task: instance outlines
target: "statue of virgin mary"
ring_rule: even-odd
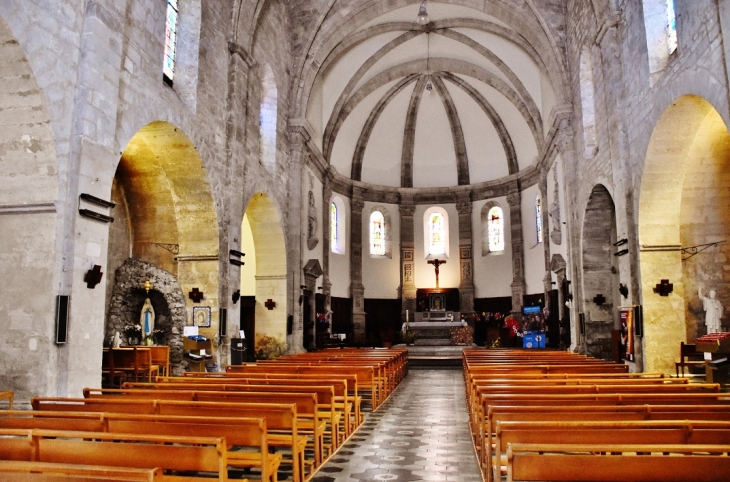
[[[155,314],[154,309],[149,298],[146,299],[141,311],[140,322],[142,329],[142,337],[141,344],[146,345],[152,344],[152,334],[155,324]]]

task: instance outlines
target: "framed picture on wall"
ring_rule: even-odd
[[[206,328],[211,326],[211,307],[207,306],[201,307],[193,307],[193,325],[202,328]]]

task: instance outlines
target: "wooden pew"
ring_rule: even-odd
[[[300,429],[305,432],[309,430],[320,439],[321,460],[325,460],[324,449],[328,451],[327,456],[331,456],[338,447],[338,434],[343,412],[337,411],[333,386],[318,385],[250,385],[238,384],[234,385],[193,383],[189,384],[159,384],[151,383],[152,389],[105,389],[83,388],[84,398],[91,398],[109,396],[123,396],[162,399],[166,398],[216,401],[221,400],[232,400],[241,398],[245,401],[248,394],[256,396],[258,402],[275,401],[290,401],[293,394],[305,394],[304,403],[307,395],[315,394],[314,416],[310,417],[303,406],[298,407],[298,414],[300,418]],[[325,438],[329,433],[329,444]],[[170,392],[173,397],[167,397]]]
[[[355,417],[359,416],[359,409],[355,409],[347,388],[347,380],[343,378],[279,378],[251,377],[247,378],[177,377],[157,377],[156,381],[149,383],[124,383],[122,389],[176,389],[235,390],[240,386],[256,386],[259,391],[264,391],[269,386],[292,387],[299,391],[304,387],[312,387],[316,389],[323,387],[331,387],[334,392],[334,398],[330,401],[330,395],[325,391],[318,395],[318,401],[323,405],[331,404],[331,409],[335,417],[344,421],[338,433],[337,447],[348,438],[355,428]]]
[[[123,372],[136,381],[141,379],[151,380],[153,376],[159,376],[159,366],[152,363],[152,354],[149,347],[141,347],[133,346],[131,347],[113,348],[109,349],[112,359],[111,363],[115,371]]]
[[[48,462],[67,464],[92,465],[102,461],[110,466],[150,469],[158,467],[164,470],[175,471],[177,475],[163,474],[163,482],[209,482],[214,479],[223,482],[228,481],[228,466],[225,438],[184,437],[126,434],[114,434],[95,432],[75,432],[67,431],[2,429],[0,433],[3,442],[0,446],[0,459],[9,460]],[[211,475],[205,477],[197,473],[206,473]],[[195,475],[183,475],[183,473],[196,473]]]
[[[679,377],[680,371],[683,377],[685,373],[685,368],[700,367],[705,367],[704,352],[698,352],[695,344],[689,344],[682,342],[680,344],[680,361],[675,363],[676,376]]]
[[[267,482],[277,482],[276,473],[282,456],[268,453],[267,433],[265,419],[232,417],[221,419],[217,417],[143,415],[135,414],[97,413],[11,411],[0,414],[0,429],[36,429],[95,432],[204,437],[225,437],[229,449],[228,460],[230,466],[238,468],[256,469],[261,471],[261,479]],[[230,451],[233,447],[247,449]]]
[[[352,394],[357,392],[357,375],[336,375],[328,376],[322,375],[302,374],[295,376],[283,373],[272,374],[252,372],[244,376],[223,373],[209,374],[211,376],[159,377],[155,379],[155,383],[184,384],[193,381],[200,380],[204,383],[236,384],[236,383],[285,385],[290,384],[323,385],[332,385],[335,390],[335,397],[337,405],[348,415],[345,434],[346,438],[362,423],[360,407],[361,399]],[[124,388],[144,388],[145,384],[127,383]]]
[[[674,445],[685,444],[730,444],[730,422],[686,421],[595,421],[569,422],[537,421],[535,422],[498,422],[496,428],[494,456],[489,458],[491,466],[487,468],[495,474],[493,480],[501,480],[502,453],[506,453],[508,445],[518,443],[545,444],[589,444],[593,445],[636,444]]]
[[[170,415],[187,416],[228,417],[266,417],[267,427],[271,431],[267,436],[268,446],[290,450],[294,482],[303,482],[305,475],[305,466],[310,467],[310,474],[317,466],[314,459],[305,459],[305,449],[309,439],[298,432],[296,404],[268,403],[233,403],[163,400],[154,400],[127,398],[119,400],[114,397],[104,397],[87,399],[81,398],[74,399],[49,397],[45,398],[37,397],[30,400],[35,411],[29,413],[37,416],[47,413],[70,412],[80,416],[90,416],[87,412],[112,412],[128,414]]]
[[[66,482],[70,480],[82,482],[162,482],[163,477],[161,468],[145,469],[112,467],[97,465],[81,465],[40,462],[17,461],[11,460],[0,460],[0,480],[7,482]]]
[[[584,445],[558,444],[510,444],[507,450],[507,481],[585,481],[587,477],[596,482],[627,480],[638,482],[654,482],[658,480],[665,482],[680,482],[693,481],[714,482],[726,481],[730,472],[730,459],[727,455],[730,445],[618,445],[582,444]],[[619,455],[601,455],[608,453]]]

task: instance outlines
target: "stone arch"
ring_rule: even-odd
[[[136,258],[129,258],[116,271],[115,277],[116,281],[113,288],[105,332],[105,340],[110,340],[117,331],[124,337],[124,326],[131,323],[138,323],[144,299],[149,296],[156,314],[155,328],[163,330],[162,344],[170,345],[170,362],[173,375],[180,376],[184,370],[183,361],[183,328],[186,322],[185,298],[181,287],[172,273]],[[147,296],[144,287],[145,281],[151,281],[153,287]]]
[[[611,331],[615,326],[616,302],[619,298],[615,296],[616,288],[614,257],[611,249],[616,237],[616,223],[615,206],[611,195],[604,185],[598,184],[593,188],[586,207],[582,233],[582,259],[583,307],[585,315],[585,332],[584,343],[587,354],[598,358],[611,359]]]
[[[702,287],[706,293],[713,288],[724,307],[730,302],[730,277],[723,271],[724,261],[730,254],[729,242],[711,248],[683,262],[681,248],[730,239],[730,217],[727,213],[730,165],[730,133],[716,109],[705,99],[692,95],[684,95],[668,106],[659,119],[650,139],[643,171],[639,207],[639,231],[642,301],[644,308],[644,369],[648,371],[671,371],[677,346],[682,341],[692,340],[705,332],[702,304],[697,292]],[[655,293],[654,288],[664,278],[673,283],[673,291],[665,297]]]
[[[59,199],[58,159],[48,100],[39,85],[26,53],[4,19],[0,15],[0,83],[4,92],[0,98],[0,186],[0,277],[8,281],[0,292],[0,317],[4,320],[3,337],[0,346],[7,361],[0,375],[0,385],[15,392],[15,400],[22,401],[40,395],[56,395],[59,374],[50,368],[58,364],[59,351],[55,345],[53,319],[55,295],[59,293],[57,270],[61,259],[56,257],[58,217],[55,204]]]
[[[280,212],[270,197],[262,192],[258,192],[251,198],[245,212],[251,234],[252,246],[241,246],[246,255],[255,257],[256,272],[248,274],[254,278],[256,302],[255,309],[255,336],[268,335],[283,341],[287,340],[291,346],[291,341],[287,339],[286,317],[288,312],[287,301],[287,260],[286,245]],[[273,301],[275,305],[264,306],[267,300]],[[252,281],[241,279],[242,284]],[[252,336],[246,333],[247,337]]]
[[[111,307],[111,296],[116,284],[115,271],[130,258],[136,258],[171,274],[181,286],[183,294],[196,288],[203,293],[203,299],[199,302],[184,298],[184,308],[191,319],[193,306],[210,306],[212,315],[211,326],[200,329],[202,335],[214,340],[218,327],[219,260],[218,255],[218,221],[211,188],[203,162],[191,139],[178,127],[168,122],[156,121],[141,128],[130,140],[123,152],[113,181],[111,197],[117,206],[111,212],[116,221],[110,225],[108,260],[107,306]]]

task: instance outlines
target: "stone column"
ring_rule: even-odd
[[[364,291],[364,286],[362,282],[362,214],[364,207],[364,202],[361,191],[355,187],[351,201],[351,223],[350,252],[351,293],[353,304],[353,331],[356,338],[365,336],[365,330]]]
[[[552,289],[552,277],[550,267],[551,252],[550,247],[549,224],[548,209],[547,168],[540,175],[538,186],[540,194],[541,206],[542,230],[542,242],[544,254],[544,275],[543,279],[544,289],[544,300],[550,311],[554,310],[557,307],[549,306],[549,293]]]
[[[414,277],[415,276],[414,253],[414,217],[415,207],[412,203],[412,200],[401,200],[400,210],[401,264],[401,284],[399,289],[402,302],[402,321],[405,321],[405,311],[408,309],[410,313],[415,313],[416,309],[416,289]],[[411,321],[415,320],[415,315],[412,316]]]
[[[513,192],[507,196],[510,212],[510,225],[512,256],[513,270],[513,280],[511,284],[512,294],[512,314],[521,319],[521,311],[523,306],[525,290],[524,261],[524,248],[522,224],[521,201],[521,192]]]
[[[218,211],[220,217],[219,264],[220,277],[219,290],[219,307],[228,309],[227,328],[228,337],[221,337],[219,348],[219,367],[222,368],[229,363],[229,341],[240,325],[240,305],[233,303],[232,294],[240,289],[240,267],[229,263],[229,253],[231,249],[241,251],[241,220],[243,216],[243,181],[244,150],[246,135],[246,111],[248,103],[248,83],[249,73],[254,61],[248,52],[240,45],[229,41],[229,66],[227,104],[226,139],[226,164],[225,189],[230,195],[222,197],[223,206]]]
[[[322,266],[323,272],[322,293],[325,297],[325,305],[324,307],[326,312],[331,312],[331,290],[332,284],[329,276],[329,272],[331,249],[331,241],[330,237],[331,227],[330,204],[332,196],[331,179],[331,171],[328,169],[324,176],[322,190],[322,196],[323,204],[322,208],[323,222],[321,223],[323,231],[322,234]],[[332,327],[330,323],[330,332]]]
[[[466,313],[471,314],[474,310],[474,295],[472,249],[473,245],[472,234],[472,204],[467,195],[457,201],[456,207],[458,212],[459,230],[459,249],[460,271],[460,283],[459,287],[460,305],[459,309],[462,314]],[[471,319],[468,315],[466,318]]]
[[[290,352],[304,352],[304,332],[302,312],[303,307],[299,300],[304,282],[303,275],[303,262],[302,255],[303,249],[301,233],[301,223],[299,219],[302,206],[302,172],[308,153],[306,143],[309,138],[304,129],[295,128],[290,132],[291,143],[288,186],[289,190],[288,202],[289,204],[287,225],[287,265],[291,276],[288,291],[289,300],[287,316],[292,316],[292,334],[287,336],[287,344]]]

